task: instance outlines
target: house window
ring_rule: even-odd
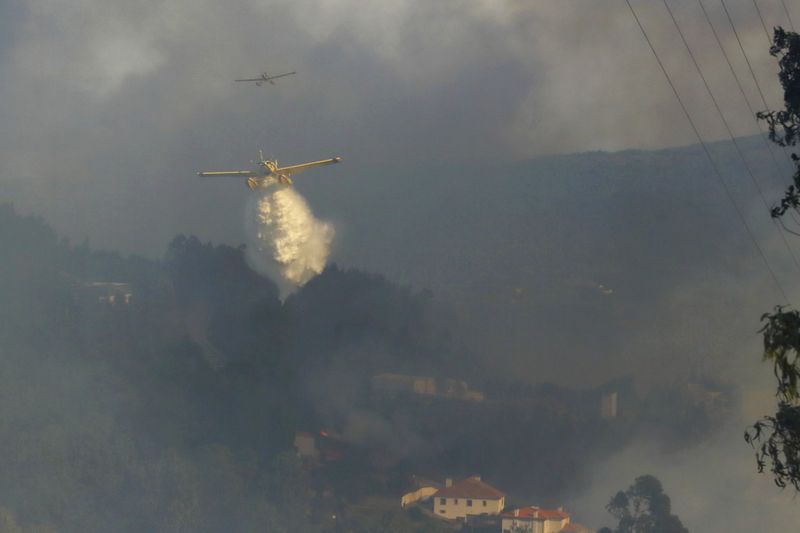
[[[472,502],[471,498],[470,500],[467,500],[467,506],[470,507],[471,507],[473,502]]]
[[[446,505],[446,498],[440,498],[440,505]]]
[[[486,507],[487,505],[487,501],[485,500],[483,500],[483,506]]]

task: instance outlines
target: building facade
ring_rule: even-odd
[[[505,504],[505,494],[492,486],[482,481],[479,476],[473,476],[453,484],[448,480],[445,487],[433,495],[434,501],[434,511],[437,516],[449,519],[463,519],[470,515],[479,515],[483,514],[494,515],[501,513]]]

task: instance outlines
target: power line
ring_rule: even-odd
[[[768,42],[768,45],[771,46],[772,42],[771,38],[760,9],[758,5],[757,0],[751,0],[754,6],[759,18],[766,37]]]
[[[725,3],[725,0],[720,0],[722,6],[733,32],[740,49],[747,65],[752,78],[755,84],[762,103],[766,111],[769,108],[760,85],[751,64],[748,56],[744,48],[735,24]]]
[[[654,47],[631,3],[630,0],[625,0],[650,49],[675,96],[695,135],[710,163],[714,172],[736,213],[763,262],[776,287],[788,304],[789,299],[757,240],[754,233],[750,227],[734,198],[732,192],[723,178],[719,169],[700,133],[685,104]]]
[[[795,31],[791,16],[787,7],[784,0],[780,0],[781,4],[786,15],[790,26],[791,31]]]
[[[739,90],[739,92],[743,99],[753,120],[761,134],[760,137],[772,159],[776,173],[776,177],[781,173],[780,166],[775,155],[773,143],[770,143],[764,136],[765,132],[762,127],[762,123],[758,119],[754,110],[745,92],[741,81],[733,66],[729,56],[722,43],[721,39],[714,26],[702,0],[697,0],[700,7],[716,41],[722,53]]]
[[[694,66],[700,77],[707,92],[710,97],[715,108],[723,123],[728,135],[734,146],[742,162],[764,205],[766,212],[770,212],[770,208],[759,183],[752,170],[720,106],[705,76],[702,71],[688,42],[676,19],[672,10],[669,6],[667,0],[662,1],[691,59]],[[800,273],[800,262],[791,248],[787,240],[785,235],[778,224],[773,220],[776,229],[780,235],[784,245],[787,251],[790,255],[799,273]]]
[[[769,106],[766,101],[766,99],[748,56],[744,48],[735,24],[725,3],[725,0],[720,0],[724,11],[731,27],[734,35],[747,65],[750,74],[753,80],[765,111],[769,110]],[[783,148],[783,152],[792,168],[794,168],[794,164],[784,146]]]

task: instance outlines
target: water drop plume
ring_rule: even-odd
[[[284,187],[269,190],[251,197],[246,210],[247,258],[251,267],[273,279],[278,285],[283,297],[321,273],[326,265],[335,231],[331,224],[316,218],[305,200],[294,188]]]

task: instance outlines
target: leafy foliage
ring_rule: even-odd
[[[764,351],[763,355],[764,361],[771,361],[777,382],[776,394],[778,402],[776,414],[764,417],[745,430],[744,439],[755,449],[758,472],[762,473],[768,468],[773,475],[774,482],[782,489],[790,485],[800,492],[800,382],[800,312],[777,306],[773,312],[762,315]],[[768,122],[770,139],[781,146],[795,146],[800,138],[800,34],[786,31],[779,27],[775,31],[770,53],[779,59],[779,79],[784,91],[784,110],[759,112],[758,117]],[[800,158],[795,154],[791,155],[795,168],[793,184],[789,186],[779,204],[771,209],[772,217],[778,219],[791,210],[797,212],[800,207]]]
[[[775,483],[782,488],[791,485],[800,492],[800,407],[797,403],[800,395],[800,312],[793,310],[786,310],[778,305],[773,313],[766,313],[762,318],[765,324],[761,331],[764,339],[764,360],[773,362],[773,371],[777,381],[778,410],[775,415],[764,417],[745,431],[745,440],[756,449],[757,470],[762,473],[768,466],[774,477]]]
[[[800,135],[800,75],[800,34],[789,32],[779,27],[775,29],[772,45],[770,49],[770,54],[779,59],[779,79],[784,90],[784,97],[785,109],[778,111],[764,111],[758,114],[759,118],[767,121],[770,129],[770,139],[782,146],[795,145]]]
[[[795,310],[785,310],[779,305],[773,313],[767,313],[762,316],[762,321],[766,322],[761,331],[763,335],[764,349],[764,360],[773,362],[775,376],[778,381],[777,393],[780,398],[788,402],[800,399],[800,391],[797,386],[800,382],[800,361],[798,357],[800,353],[800,313]]]
[[[610,501],[606,508],[610,514],[618,520],[618,525],[613,533],[689,533],[677,516],[671,513],[671,502],[669,496],[664,493],[662,485],[658,479],[650,475],[637,477],[634,483],[625,491],[619,491]]]
[[[768,416],[758,421],[745,432],[745,440],[756,449],[757,465],[759,472],[763,472],[768,464],[776,485],[782,488],[791,485],[800,492],[800,407],[784,402],[779,402],[777,413],[773,416]]]
[[[776,111],[763,111],[758,113],[759,118],[766,121],[769,127],[769,135],[771,140],[781,146],[794,146],[800,138],[800,35],[793,32],[788,32],[778,26],[775,30],[773,44],[770,49],[771,55],[778,58],[780,67],[779,78],[784,91],[784,109]],[[788,187],[783,198],[778,205],[771,209],[771,214],[775,219],[780,217],[790,210],[797,210],[800,204],[800,159],[793,153],[792,158],[796,168],[793,178],[793,184]]]

